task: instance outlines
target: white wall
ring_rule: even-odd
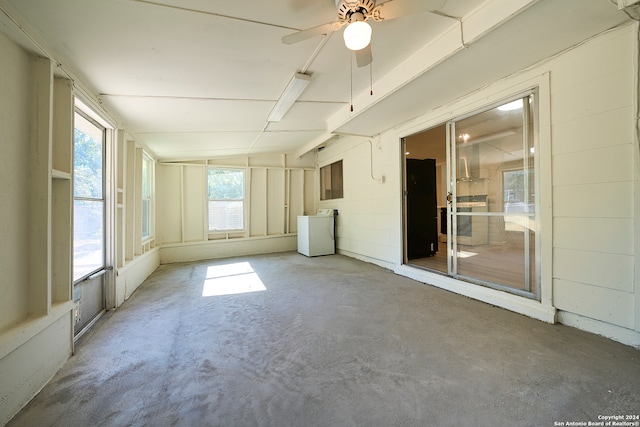
[[[125,131],[121,129],[115,132],[113,154],[115,175],[113,193],[115,195],[114,220],[109,232],[114,234],[107,240],[114,243],[115,273],[115,285],[113,302],[108,301],[108,308],[120,307],[144,281],[160,264],[159,250],[156,245],[156,233],[154,229],[153,213],[151,223],[151,235],[143,240],[142,235],[142,162],[144,155],[144,149],[133,140],[128,139]],[[156,200],[152,197],[152,203]]]
[[[70,86],[59,85],[66,88],[65,94],[57,92],[62,101],[54,101],[52,66],[48,60],[30,55],[0,33],[0,149],[0,221],[4,233],[0,247],[0,404],[0,424],[4,424],[52,377],[72,352],[72,309],[70,283],[59,283],[51,268],[59,268],[60,277],[71,277],[62,268],[70,269],[70,262],[64,251],[69,249],[70,236],[65,243],[53,228],[60,221],[69,223],[69,204],[69,179],[61,179],[62,185],[51,185],[52,150],[51,145],[60,129],[53,124],[55,108],[66,108],[59,116],[69,117],[71,104],[63,102],[70,100]],[[55,214],[65,213],[68,217],[52,218]],[[32,206],[36,198],[39,209]]]
[[[633,118],[635,110],[637,71],[636,65],[638,45],[633,25],[601,37],[554,60],[551,84],[552,103],[554,242],[554,269],[553,280],[555,305],[568,315],[561,314],[561,320],[572,320],[575,314],[634,330],[638,310],[633,293],[638,289],[634,279],[634,266],[636,255],[634,248],[634,180],[639,177],[637,169],[637,142],[634,136]]]
[[[30,65],[31,59],[24,51],[0,33],[0,100],[0,138],[0,196],[3,201],[0,205],[0,222],[3,226],[3,245],[0,245],[0,277],[2,277],[2,298],[0,298],[0,332],[22,320],[24,313],[28,311],[28,293],[23,290],[27,287],[29,268],[28,238],[29,199],[27,195],[29,191],[29,97],[24,94],[29,94],[31,70]]]
[[[160,262],[165,263],[263,253],[295,250],[297,245],[296,234],[296,217],[314,209],[310,204],[314,197],[308,193],[313,191],[316,178],[314,157],[310,155],[297,158],[286,155],[263,155],[259,156],[176,163],[166,162],[158,164],[156,176],[157,212],[157,233],[160,250]],[[207,191],[206,172],[208,166],[232,167],[245,169],[245,229],[231,232],[207,232]]]
[[[337,246],[341,253],[363,259],[368,259],[386,267],[400,263],[402,258],[401,217],[401,206],[400,155],[398,142],[386,133],[381,139],[375,138],[345,137],[329,144],[319,155],[319,163],[321,167],[343,159],[343,198],[319,202],[319,208],[331,208],[338,209],[337,226]]]
[[[82,83],[55,76],[57,62],[43,51],[42,45],[27,47],[34,42],[17,30],[22,46],[0,33],[0,168],[0,221],[3,226],[3,236],[0,248],[0,367],[0,425],[4,424],[48,382],[73,352],[72,247],[72,155],[74,95]],[[109,207],[107,260],[115,264],[116,280],[109,280],[106,292],[109,308],[120,305],[160,263],[159,249],[152,249],[153,242],[134,242],[136,233],[123,228],[132,228],[128,212],[139,212],[139,202],[128,203],[125,196],[134,194],[133,185],[125,189],[124,179],[135,185],[136,178],[126,173],[122,139],[115,144],[116,149],[107,153],[107,174],[113,196]],[[118,158],[116,180],[112,180],[112,158]],[[125,245],[138,255],[124,256]],[[26,49],[36,49],[41,55],[32,54]],[[138,167],[133,174],[141,175]],[[142,148],[133,147],[141,154]]]
[[[49,321],[40,325],[32,325],[42,330],[27,340],[21,341],[18,336],[13,335],[11,340],[0,343],[0,395],[0,424],[3,425],[41,390],[44,386],[62,366],[71,354],[72,325],[71,311],[67,311],[64,315],[58,317],[49,325]],[[5,344],[9,344],[16,349],[5,354]]]
[[[383,265],[427,282],[548,321],[554,321],[556,308],[558,321],[611,337],[631,345],[640,346],[640,292],[637,275],[640,259],[635,249],[639,243],[638,205],[638,142],[636,136],[638,64],[637,23],[602,34],[540,64],[510,77],[416,119],[373,140],[373,176],[378,179],[384,173],[386,181],[382,184],[371,178],[369,159],[370,143],[364,139],[346,137],[332,143],[318,154],[320,167],[342,159],[344,174],[344,199],[320,203],[322,207],[339,208],[338,248],[340,252]],[[543,244],[543,301],[536,306],[535,302],[525,301],[521,304],[512,297],[490,290],[478,289],[436,275],[411,272],[402,263],[401,161],[400,138],[445,122],[525,89],[532,82],[541,85],[540,110],[542,124],[539,159],[543,176],[542,194],[543,204],[542,240]]]

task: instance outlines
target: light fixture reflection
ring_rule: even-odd
[[[349,24],[345,29],[343,35],[346,47],[351,50],[357,51],[362,49],[369,45],[371,40],[372,30],[370,25],[363,21],[357,21]]]
[[[521,109],[523,105],[523,103],[522,99],[518,99],[516,100],[508,103],[498,107],[498,110],[503,111],[510,111],[514,110]]]

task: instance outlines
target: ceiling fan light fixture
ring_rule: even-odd
[[[370,25],[363,21],[357,21],[349,24],[345,29],[343,35],[346,47],[351,50],[355,51],[360,50],[368,46],[371,40],[372,30]]]

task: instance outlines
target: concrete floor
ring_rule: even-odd
[[[105,316],[76,348],[76,353],[42,391],[7,425],[14,426],[449,426],[553,426],[555,421],[598,421],[598,416],[636,414],[640,413],[640,351],[595,335],[559,325],[550,325],[401,277],[376,266],[339,255],[307,258],[295,252],[242,258],[161,266],[122,308]],[[267,290],[239,294],[202,296],[238,286]]]

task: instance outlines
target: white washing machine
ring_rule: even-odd
[[[320,209],[317,215],[309,216],[297,216],[297,226],[298,252],[309,257],[333,254],[335,253],[335,246],[334,209]]]

